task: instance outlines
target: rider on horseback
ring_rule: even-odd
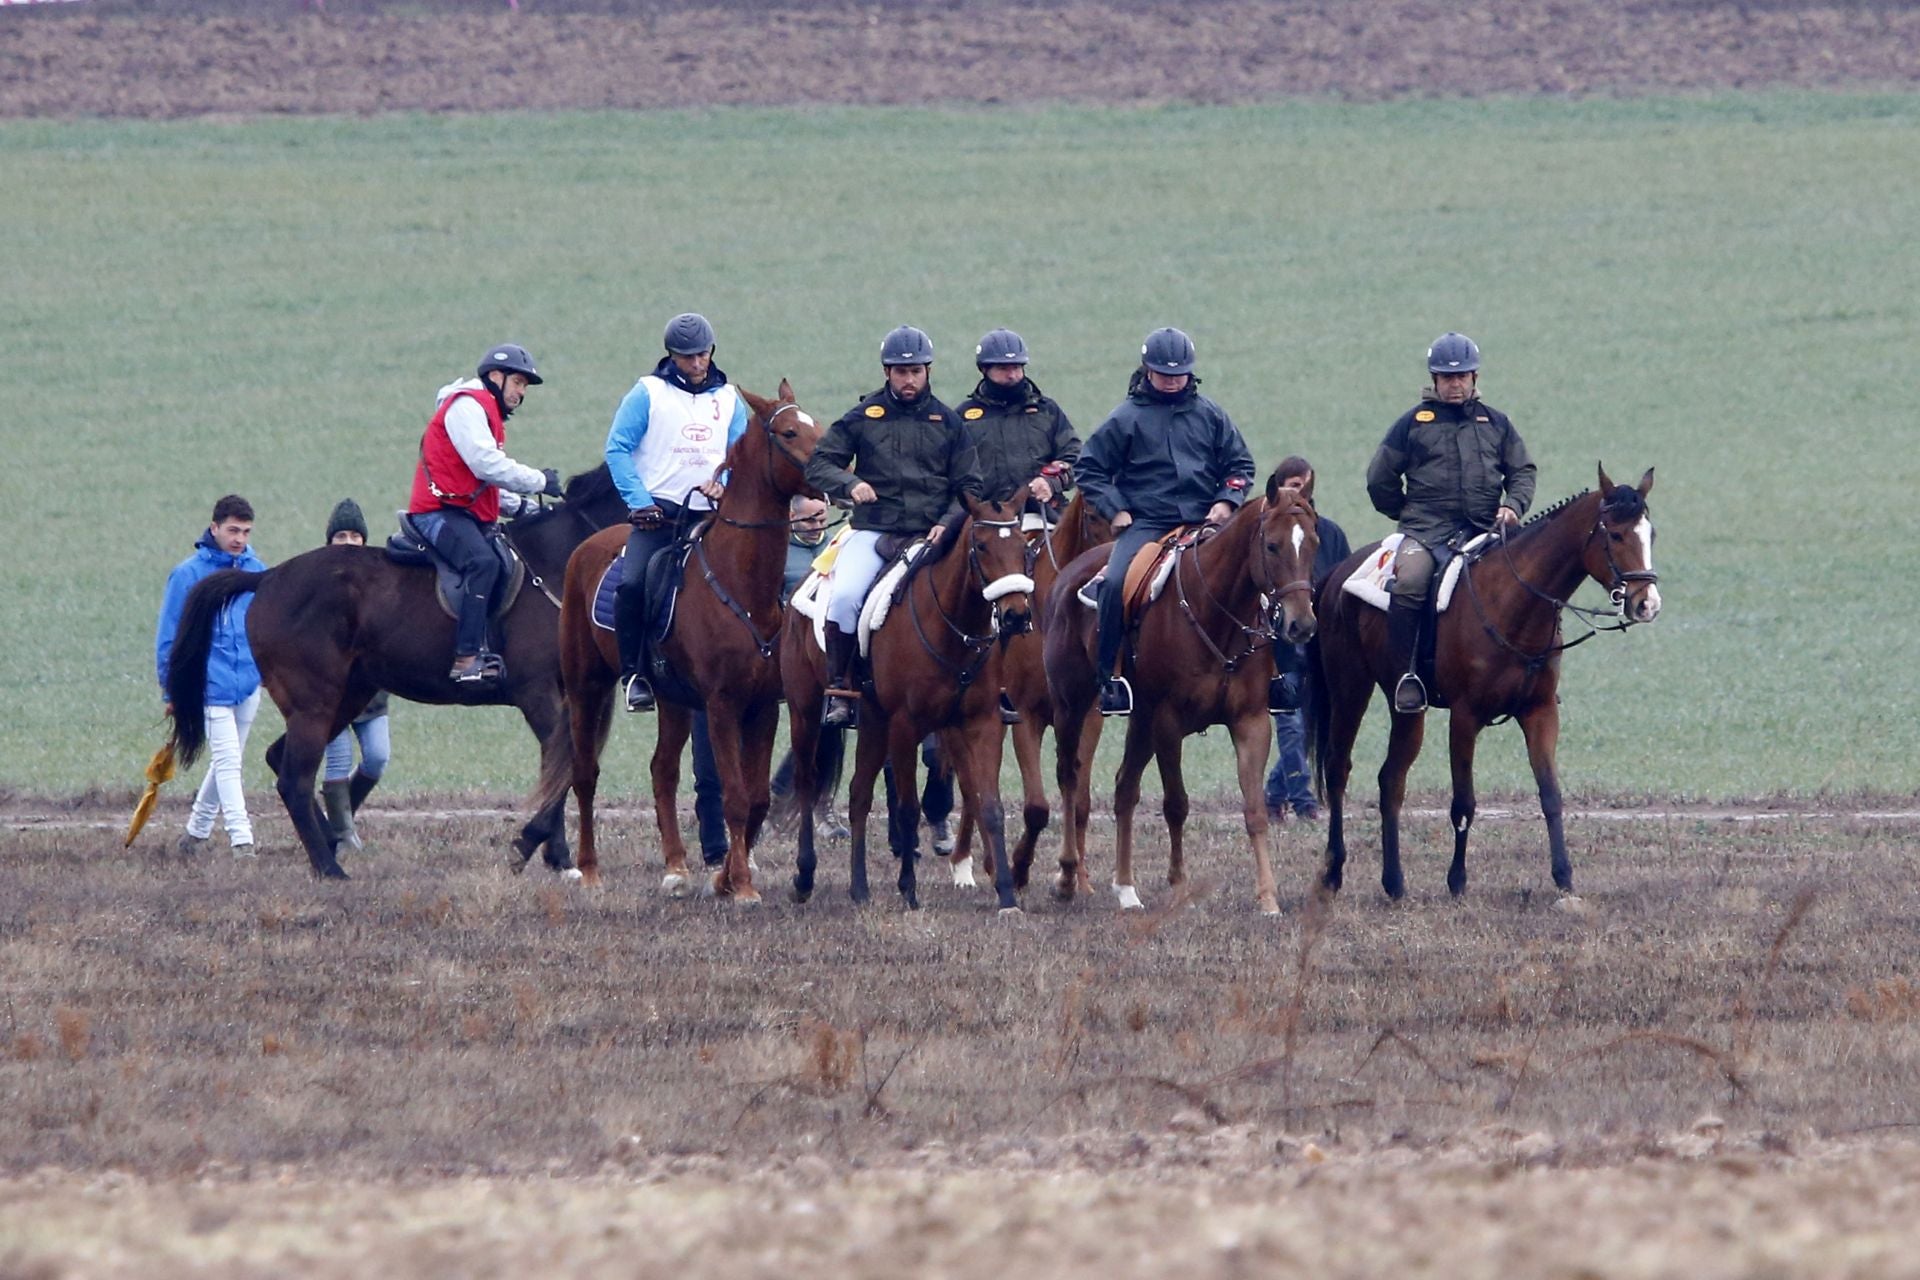
[[[640,378],[620,403],[607,436],[605,454],[613,480],[628,504],[630,529],[620,587],[616,593],[615,616],[628,712],[653,710],[657,699],[641,663],[647,627],[646,569],[653,554],[672,544],[684,505],[708,510],[723,492],[718,474],[730,446],[744,433],[748,420],[747,404],[712,360],[717,345],[710,322],[697,313],[682,313],[668,322],[662,339],[666,351],[651,373]]]
[[[1433,573],[1466,539],[1482,531],[1517,524],[1533,499],[1537,469],[1507,416],[1478,399],[1477,382],[1480,354],[1476,344],[1460,332],[1447,332],[1434,341],[1427,355],[1432,384],[1418,406],[1404,414],[1389,430],[1366,471],[1367,488],[1374,508],[1395,521],[1403,538],[1395,558],[1388,621],[1389,656],[1394,669],[1404,672],[1393,688],[1393,711],[1413,715],[1427,709],[1427,691],[1416,671],[1418,634]]]
[[[1223,524],[1247,496],[1256,468],[1247,444],[1224,410],[1197,390],[1194,343],[1178,328],[1160,328],[1146,336],[1141,363],[1130,379],[1127,397],[1089,438],[1074,471],[1086,500],[1110,522],[1116,537],[1099,595],[1098,670],[1104,680],[1099,702],[1102,715],[1127,715],[1133,708],[1132,688],[1117,668],[1125,635],[1124,598],[1126,569],[1140,548],[1185,523]]]
[[[904,324],[885,336],[880,354],[887,382],[832,425],[806,465],[806,482],[833,499],[853,502],[852,532],[841,545],[833,568],[826,620],[827,699],[822,724],[831,727],[852,724],[857,694],[851,680],[858,616],[867,591],[886,563],[878,545],[885,535],[925,535],[936,544],[964,517],[963,495],[980,501],[983,491],[977,450],[967,425],[929,391],[933,346],[924,331]]]
[[[498,680],[505,671],[499,656],[485,650],[490,599],[500,574],[500,564],[490,540],[500,515],[516,515],[523,506],[521,495],[562,496],[559,472],[525,467],[504,453],[505,421],[522,403],[527,388],[543,382],[528,351],[507,342],[490,348],[478,365],[475,378],[455,381],[439,389],[435,412],[423,436],[408,508],[413,524],[461,574],[461,592],[451,679],[462,684]]]

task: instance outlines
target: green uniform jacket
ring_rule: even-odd
[[[1064,411],[1028,378],[1011,388],[1003,388],[983,377],[973,395],[956,407],[976,443],[987,497],[1006,502],[1025,489],[1047,463],[1062,462],[1068,470],[1051,481],[1056,493],[1071,486],[1070,469],[1081,453],[1081,443]]]
[[[1396,521],[1399,531],[1433,547],[1469,530],[1482,531],[1493,528],[1498,508],[1504,504],[1524,517],[1534,497],[1536,468],[1507,416],[1476,398],[1457,406],[1428,397],[1393,424],[1370,462],[1365,480],[1374,508]]]
[[[962,420],[929,392],[912,405],[903,405],[884,387],[866,398],[832,425],[809,460],[805,471],[807,482],[833,499],[846,499],[855,483],[864,481],[876,490],[877,501],[854,505],[850,522],[854,529],[906,534],[924,533],[937,523],[960,518],[964,495],[981,501],[984,492],[975,442]]]

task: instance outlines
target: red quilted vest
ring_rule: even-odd
[[[504,446],[504,423],[493,397],[481,388],[467,388],[452,393],[437,409],[422,438],[419,461],[411,489],[409,513],[420,514],[448,507],[466,509],[475,519],[484,523],[498,520],[500,511],[499,489],[495,485],[479,480],[465,463],[451,441],[445,422],[447,412],[463,397],[469,397],[483,408],[496,445]]]

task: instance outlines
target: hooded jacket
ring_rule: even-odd
[[[1136,370],[1127,397],[1088,439],[1074,468],[1074,478],[1098,513],[1109,520],[1125,510],[1141,523],[1170,525],[1202,521],[1216,501],[1239,507],[1252,487],[1256,465],[1244,438],[1221,407],[1197,391],[1197,379],[1190,380],[1185,390],[1172,398],[1153,392],[1142,373]]]
[[[246,617],[255,596],[249,591],[228,601],[217,621],[208,661],[205,700],[207,706],[234,706],[246,701],[260,686],[260,676],[252,654],[246,628]],[[155,641],[156,673],[164,699],[166,695],[168,665],[184,602],[195,583],[225,568],[262,572],[268,567],[250,549],[236,557],[218,548],[209,529],[195,542],[195,553],[176,566],[168,577],[159,615]]]
[[[1393,424],[1370,462],[1366,477],[1369,496],[1376,509],[1397,522],[1398,530],[1429,546],[1438,546],[1466,530],[1491,530],[1502,502],[1524,517],[1535,494],[1536,468],[1507,416],[1476,398],[1455,406],[1429,396]]]

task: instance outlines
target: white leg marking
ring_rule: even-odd
[[[1121,910],[1144,910],[1144,905],[1133,885],[1117,885],[1113,886]]]
[[[958,887],[974,889],[977,885],[973,869],[973,858],[970,856],[964,860],[950,864],[953,884]]]

